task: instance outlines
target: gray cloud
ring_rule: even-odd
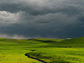
[[[84,29],[83,31],[84,21],[83,23],[84,19],[84,10],[83,6],[84,2],[83,0],[79,1],[81,0],[0,0],[0,33],[5,34],[13,35],[14,34],[22,35],[30,37],[54,37],[61,38],[70,37],[74,37],[83,36],[83,33]]]
[[[18,23],[19,20],[20,22],[22,12],[14,13],[9,12],[5,11],[0,11],[0,25],[3,26],[8,26],[13,24]]]

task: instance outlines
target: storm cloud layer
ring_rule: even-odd
[[[16,34],[25,36],[30,37],[38,37],[55,38],[60,38],[75,37],[84,36],[84,6],[83,8],[84,4],[84,1],[82,0],[0,0],[0,34],[5,34],[12,35]]]

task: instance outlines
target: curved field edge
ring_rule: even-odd
[[[27,63],[25,62],[30,63],[37,63],[39,62],[31,59],[29,62],[29,59],[23,54],[27,53],[30,57],[36,58],[43,61],[47,63],[84,63],[84,37],[79,37],[81,38],[70,39],[72,38],[62,39],[48,39],[44,38],[32,39],[25,39],[21,40],[13,39],[5,39],[1,38],[0,41],[0,63],[25,63],[23,62]]]
[[[49,49],[45,48],[38,48],[34,50],[37,50],[26,54],[30,57],[35,58],[36,58],[43,61],[47,63],[84,63],[84,48],[47,48]]]
[[[31,58],[26,57],[24,54],[24,53],[29,51],[24,50],[0,50],[0,63],[40,63],[40,62]]]

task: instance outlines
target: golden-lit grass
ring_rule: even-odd
[[[44,61],[48,63],[84,63],[84,37],[80,37],[82,38],[68,39],[47,39],[43,38],[33,39],[28,40],[24,39],[23,40],[9,39],[2,39],[1,37],[0,42],[0,63],[40,63],[40,62],[34,59],[30,58],[29,58],[26,56],[24,55],[26,54],[30,56],[31,57],[33,57]]]
[[[29,52],[25,50],[0,50],[0,63],[41,63],[33,59],[29,58],[26,56],[25,57],[25,52]]]

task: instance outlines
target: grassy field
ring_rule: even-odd
[[[28,39],[20,39],[22,40],[18,39],[8,39],[0,38],[0,63],[42,63],[34,59],[30,58],[29,58],[26,56],[24,55],[26,54],[31,57],[39,59],[47,63],[84,63],[84,37],[79,37],[81,38],[77,38],[71,39],[72,38],[62,39],[50,39],[44,38],[32,39],[26,40]]]

